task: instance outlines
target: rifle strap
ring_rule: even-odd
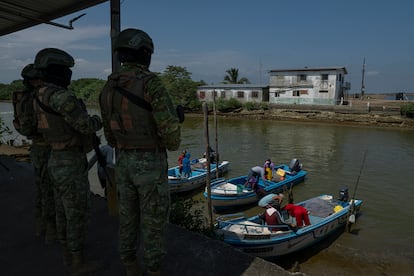
[[[153,110],[151,105],[146,101],[140,97],[136,95],[133,94],[125,89],[121,87],[117,87],[117,90],[124,96],[133,103],[150,112]]]
[[[41,108],[46,112],[57,116],[62,116],[61,114],[55,111],[48,106],[47,106],[40,101],[37,95],[34,96],[36,101]]]

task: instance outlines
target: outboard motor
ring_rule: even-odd
[[[302,168],[302,164],[300,164],[298,159],[294,158],[295,159],[292,159],[289,165],[289,168],[292,173],[295,172],[299,172]]]
[[[339,194],[339,200],[343,202],[348,202],[349,197],[348,188],[346,187],[344,187],[340,189]]]

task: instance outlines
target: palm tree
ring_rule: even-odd
[[[224,78],[223,83],[228,84],[249,84],[250,82],[247,78],[243,77],[243,78],[238,79],[239,75],[238,69],[236,68],[231,68],[227,70],[226,71],[227,75]]]

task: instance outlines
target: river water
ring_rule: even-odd
[[[297,269],[310,275],[414,275],[414,213],[411,204],[414,200],[414,130],[400,129],[391,129],[343,125],[257,120],[218,118],[218,128],[217,140],[221,159],[230,161],[230,170],[226,177],[233,177],[247,174],[250,167],[262,165],[268,157],[276,164],[289,163],[292,158],[298,158],[308,173],[305,182],[295,186],[293,192],[295,202],[324,193],[337,196],[340,188],[347,186],[351,196],[357,184],[356,197],[363,200],[361,212],[351,233],[341,233],[309,249],[275,262],[289,270]],[[192,158],[199,157],[205,150],[204,125],[202,117],[187,117],[182,126],[182,143],[179,151],[169,152],[169,166],[175,165],[180,151],[186,149],[192,154]],[[11,130],[12,108],[10,103],[0,103],[0,115]],[[209,122],[210,144],[215,149],[215,130],[212,119]],[[252,215],[262,211],[257,207],[242,211]],[[91,183],[97,186],[96,175],[91,174]],[[205,203],[201,192],[193,196]],[[22,137],[14,134],[10,137],[19,141]],[[363,162],[365,152],[367,157]]]

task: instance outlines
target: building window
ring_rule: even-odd
[[[220,96],[221,98],[225,98],[226,96],[226,95],[225,91],[221,91]]]
[[[244,98],[244,92],[242,91],[238,91],[237,94],[237,98]]]
[[[299,97],[300,95],[300,91],[298,90],[294,90],[293,93],[294,98],[295,97]]]
[[[319,93],[328,93],[328,90],[319,90]]]
[[[338,81],[341,82],[342,80],[342,74],[338,74]]]
[[[200,91],[199,93],[199,97],[200,99],[204,99],[206,94],[205,91]]]
[[[300,95],[308,95],[308,90],[300,90]]]
[[[300,81],[306,81],[307,80],[307,76],[304,74],[301,74],[297,75],[297,80]]]
[[[252,91],[252,98],[258,98],[259,96],[259,92],[257,91]]]
[[[213,91],[213,97],[217,97],[218,94],[217,91]]]
[[[324,80],[327,81],[328,79],[328,74],[322,74],[321,76],[321,80],[324,81]]]

